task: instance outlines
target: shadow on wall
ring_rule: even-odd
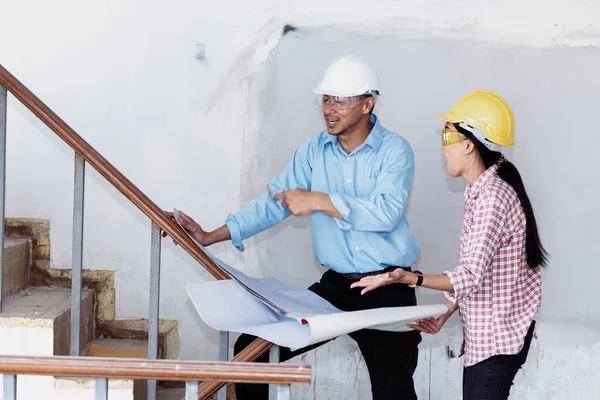
[[[267,182],[287,164],[295,148],[324,128],[318,105],[312,90],[331,61],[343,54],[353,52],[366,57],[378,71],[382,90],[376,113],[385,127],[406,137],[414,148],[416,162],[416,176],[408,213],[410,226],[423,248],[418,269],[436,274],[457,265],[459,238],[463,215],[463,181],[447,177],[441,156],[440,139],[435,132],[442,127],[435,114],[446,111],[459,97],[475,88],[485,88],[498,92],[510,102],[516,116],[516,147],[505,152],[520,170],[537,214],[543,240],[553,257],[544,277],[544,297],[542,317],[583,320],[600,317],[587,315],[587,304],[600,301],[600,293],[592,286],[600,277],[591,249],[597,244],[594,236],[587,233],[598,226],[600,219],[595,207],[600,200],[600,187],[589,184],[598,180],[592,164],[600,138],[595,132],[592,118],[600,107],[598,67],[600,63],[600,48],[537,48],[487,45],[477,42],[434,39],[428,40],[403,40],[391,37],[345,40],[340,32],[336,37],[298,30],[284,36],[265,67],[254,101],[259,102],[259,128],[245,138],[242,176],[242,200],[247,202],[262,192]],[[322,271],[314,259],[308,218],[291,218],[275,229],[262,233],[248,243],[246,251],[255,255],[249,259],[264,273],[305,287],[318,279]],[[423,290],[422,303],[442,302],[442,295]],[[579,296],[564,296],[564,287],[579,287]]]

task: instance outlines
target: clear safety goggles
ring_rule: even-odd
[[[447,146],[466,140],[467,138],[466,136],[459,132],[447,129],[443,129],[441,134],[442,146]]]
[[[323,95],[319,97],[319,104],[324,108],[333,108],[343,110],[350,109],[355,107],[366,100],[368,96],[364,95],[349,97]]]

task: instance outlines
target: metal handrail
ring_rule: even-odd
[[[228,275],[201,249],[191,240],[183,230],[140,190],[80,136],[67,124],[5,68],[0,63],[0,88],[4,87],[75,151],[76,170],[76,178],[83,165],[78,160],[82,159],[93,167],[128,199],[153,221],[153,231],[155,231],[155,225],[161,228],[200,264],[218,280],[230,279]],[[247,362],[254,361],[271,347],[272,343],[262,339],[256,339],[253,343],[231,360],[234,361]],[[217,391],[224,382],[208,382],[201,385],[200,389],[205,398]],[[82,229],[76,228],[73,241],[82,240],[80,235],[78,240],[76,230],[82,235]],[[81,263],[81,255],[74,252],[74,261]],[[79,334],[72,332],[74,343],[78,343]],[[150,325],[154,325],[154,336],[157,335],[156,321],[152,322],[152,317]],[[4,176],[4,170],[0,164],[0,179]],[[80,350],[76,348],[71,350],[72,355]],[[83,211],[81,207],[79,215],[82,219]],[[0,161],[3,161],[3,148]],[[76,315],[77,307],[72,314]],[[74,226],[77,221],[74,216]],[[73,305],[78,305],[75,299]],[[81,264],[77,269],[81,270]],[[0,248],[0,259],[2,253]],[[161,266],[157,264],[156,269]],[[0,297],[0,308],[2,303]],[[79,286],[77,281],[75,285]]]
[[[249,383],[265,383],[286,384],[311,383],[311,366],[306,366],[260,363],[224,362],[208,362],[165,360],[88,357],[56,356],[8,356],[0,355],[0,374],[47,375],[69,377],[127,379],[181,381],[218,381]]]
[[[198,399],[198,381],[213,382],[268,383],[277,385],[276,399],[290,399],[290,384],[305,384],[311,382],[311,366],[286,365],[258,363],[214,362],[202,362],[161,360],[85,357],[55,356],[0,356],[0,374],[4,374],[4,400],[12,400],[17,398],[17,375],[37,375],[88,378],[96,378],[96,399],[107,399],[108,379],[166,380],[171,381],[186,381],[186,400]]]

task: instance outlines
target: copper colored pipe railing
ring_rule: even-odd
[[[213,362],[199,362],[162,360],[86,357],[54,356],[0,356],[0,374],[37,375],[90,378],[109,378],[151,380],[184,381],[218,381],[252,383],[292,384],[299,383],[310,383],[311,377],[311,366],[302,366],[259,363]]]
[[[0,83],[65,142],[78,154],[80,155],[125,196],[153,221],[155,222],[186,251],[218,280],[229,279],[228,275],[186,235],[186,233],[153,202],[99,153],[8,71],[0,64]],[[262,339],[257,339],[245,350],[232,360],[246,362],[253,361],[269,349],[272,344]],[[201,393],[212,394],[221,387],[223,383],[214,382],[201,385]]]

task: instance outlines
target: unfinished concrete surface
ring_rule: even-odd
[[[85,289],[90,290],[94,292],[97,305],[96,320],[98,322],[114,320],[115,316],[115,286],[114,271],[100,271],[84,269],[82,272],[82,284]],[[69,288],[71,287],[71,269],[53,268],[49,268],[47,263],[37,263],[32,275],[32,285],[57,285]]]
[[[126,319],[124,320],[105,321],[97,326],[97,335],[102,338],[113,339],[148,340],[148,320],[142,319]],[[180,342],[178,325],[178,321],[164,320],[159,320],[158,342],[159,350],[163,359],[177,359],[179,354]]]
[[[3,311],[0,315],[0,353],[14,355],[38,355],[42,356],[61,355],[68,355],[70,347],[70,309],[71,303],[70,290],[62,287],[29,287],[4,300]],[[52,392],[54,380],[52,376],[23,376],[18,377],[18,388],[19,398],[30,399],[40,398],[53,399],[67,398]],[[94,319],[93,295],[92,291],[83,291],[81,305],[82,315],[80,340],[82,347],[92,339]]]
[[[0,353],[20,355],[69,355],[70,341],[70,290],[62,287],[30,287],[5,299],[3,311],[0,315]],[[18,383],[19,398],[27,399],[42,398],[55,400],[72,399],[94,399],[94,379],[65,378],[48,376],[19,376]],[[94,315],[93,291],[83,290],[81,304],[82,314],[81,337],[82,353],[91,356],[116,356],[115,352],[122,357],[130,357],[147,358],[147,342],[131,340],[104,340],[98,339],[93,341]],[[131,400],[146,400],[147,385],[145,381],[117,379],[109,381],[110,399]]]
[[[71,314],[70,270],[54,270],[43,275],[38,273],[36,283],[41,284],[40,277],[44,277],[44,283],[53,282],[63,286],[27,286],[31,261],[30,254],[40,242],[40,237],[49,236],[48,226],[42,220],[11,220],[10,234],[14,237],[5,239],[5,255],[4,272],[7,277],[4,281],[6,294],[26,286],[26,288],[4,299],[3,311],[0,315],[0,352],[4,354],[53,355],[69,355]],[[93,339],[95,318],[94,294],[92,290],[84,289],[82,296],[81,344],[83,356],[104,357],[147,358],[147,340],[117,339]],[[20,376],[18,382],[19,398],[74,399],[93,399],[95,380],[46,376]],[[110,399],[143,400],[147,399],[147,381],[116,379],[109,382]],[[114,318],[114,274],[103,271],[86,271],[84,282],[86,287],[92,286],[99,293],[112,292],[113,300],[106,303],[112,305]],[[159,356],[163,356],[169,342],[172,357],[177,358],[179,346],[176,321],[160,321],[160,343]],[[137,321],[121,321],[114,324],[111,334],[115,336],[132,336],[132,332],[147,339],[147,322]],[[100,312],[96,303],[96,313]],[[14,238],[21,236],[29,238]]]
[[[31,260],[30,253],[31,241],[27,239],[17,239],[5,238],[4,242],[3,265],[3,282],[3,289],[2,287],[3,299],[26,288],[29,284],[29,275]]]
[[[70,347],[70,319],[71,295],[70,290],[59,287],[30,287],[5,299],[3,306],[3,311],[0,315],[0,344],[3,354],[57,355],[68,355]],[[80,342],[82,347],[92,339],[94,326],[93,307],[93,292],[83,290],[81,306],[82,313]],[[45,343],[45,339],[52,340],[52,346]]]
[[[89,357],[129,358],[147,358],[148,354],[148,342],[143,340],[111,339],[96,339],[92,341],[82,350],[82,355]]]
[[[24,218],[5,218],[5,235],[9,238],[22,238],[31,240],[32,246],[32,261],[50,261],[50,223],[47,219]]]
[[[71,287],[71,268],[51,268],[50,257],[50,221],[41,219],[21,218],[7,218],[6,223],[6,235],[11,240],[29,240],[32,252],[30,263],[31,262],[30,284],[36,286],[44,286],[49,285]],[[95,293],[97,306],[96,319],[100,321],[115,320],[115,271],[109,270],[90,270],[84,268],[82,273],[83,287],[91,290]]]

